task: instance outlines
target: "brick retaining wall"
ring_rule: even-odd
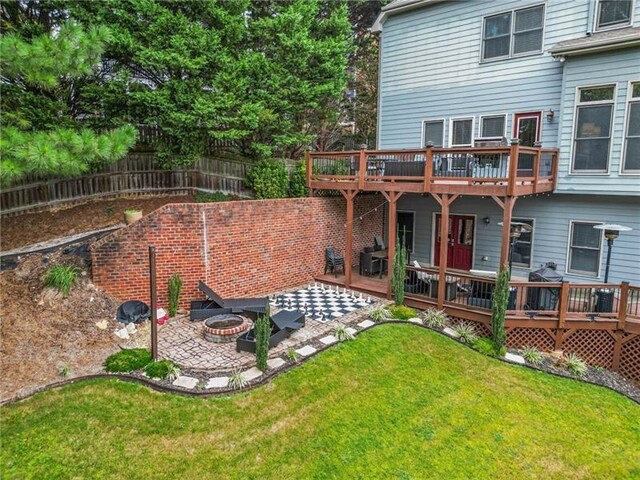
[[[202,279],[223,297],[261,295],[308,282],[324,270],[324,247],[332,244],[340,254],[344,254],[346,205],[342,197],[309,198],[193,204],[167,204],[133,224],[97,241],[91,246],[94,284],[121,300],[136,299],[149,302],[148,246],[153,243],[157,250],[158,296],[160,305],[167,306],[167,282],[172,273],[178,273],[184,281],[181,305],[186,307],[191,299],[203,298],[197,289],[198,281]],[[358,263],[358,253],[364,246],[373,245],[373,237],[383,233],[383,208],[374,209],[384,203],[381,195],[360,195],[355,200],[354,219],[353,265]]]

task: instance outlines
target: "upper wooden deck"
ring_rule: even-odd
[[[534,147],[524,147],[514,144],[508,147],[431,148],[406,150],[371,150],[328,152],[307,152],[307,184],[311,190],[344,190],[476,195],[511,196],[528,195],[553,191],[556,185],[558,158],[558,150]]]

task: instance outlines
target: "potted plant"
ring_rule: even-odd
[[[128,226],[129,225],[141,219],[142,217],[142,212],[141,210],[133,209],[126,209],[124,212],[124,216],[125,222]]]

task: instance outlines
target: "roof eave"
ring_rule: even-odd
[[[375,21],[371,28],[372,33],[378,33],[382,32],[384,23],[390,15],[416,9],[425,6],[429,4],[440,3],[447,0],[403,0],[405,1],[394,2],[382,7],[381,11]]]
[[[635,37],[627,40],[597,44],[583,47],[573,47],[562,49],[552,49],[549,51],[553,57],[568,57],[613,50],[628,48],[636,46],[640,46],[640,37]]]

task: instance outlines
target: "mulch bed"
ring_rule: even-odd
[[[73,206],[62,206],[49,210],[35,213],[18,215],[2,218],[2,234],[0,240],[0,251],[6,251],[56,238],[104,228],[122,223],[124,209],[140,209],[146,214],[168,203],[182,203],[195,201],[193,195],[173,195],[169,196],[138,197],[109,199],[100,199]]]

